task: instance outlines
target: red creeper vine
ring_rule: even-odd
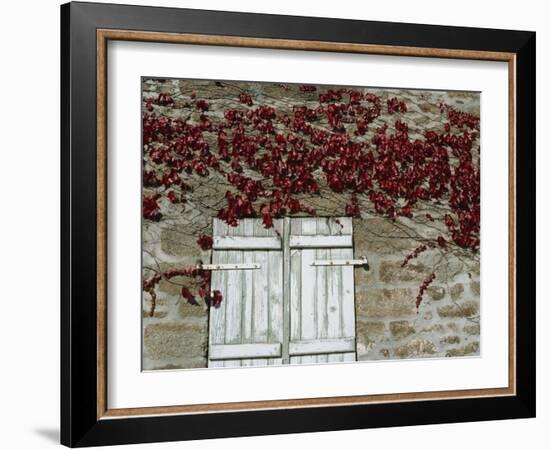
[[[316,209],[305,199],[320,196],[326,191],[344,195],[348,200],[338,214],[359,218],[374,214],[393,220],[399,217],[415,219],[418,205],[424,203],[443,204],[448,212],[438,219],[425,212],[423,217],[431,222],[441,221],[448,232],[421,245],[404,258],[402,266],[426,251],[438,248],[443,252],[455,247],[476,252],[479,246],[480,207],[479,146],[475,147],[479,133],[479,117],[444,104],[437,105],[447,121],[440,131],[425,130],[420,138],[410,138],[406,102],[397,98],[390,98],[383,102],[382,97],[361,89],[344,88],[323,90],[316,86],[300,85],[296,90],[309,99],[280,111],[267,104],[258,104],[249,92],[234,94],[235,106],[225,108],[221,114],[213,110],[208,99],[197,98],[194,94],[184,101],[166,92],[143,98],[144,171],[143,176],[143,219],[155,222],[163,220],[161,202],[164,198],[172,204],[185,204],[193,191],[196,180],[215,174],[225,180],[229,186],[216,213],[216,217],[235,227],[241,218],[260,217],[266,228],[272,228],[274,218],[297,214],[316,215]],[[164,278],[186,277],[195,279],[194,287],[182,287],[181,294],[189,303],[197,303],[197,296],[214,307],[222,301],[221,292],[210,293],[210,275],[194,267],[155,274],[144,282],[143,290],[149,293],[154,303],[156,285]],[[196,244],[204,251],[212,249],[212,238],[200,233]],[[416,301],[418,308],[424,292],[436,277],[433,272],[421,285]],[[165,108],[189,113],[188,117],[163,114]],[[388,118],[382,126],[374,127],[373,122]]]

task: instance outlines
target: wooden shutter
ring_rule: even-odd
[[[356,361],[355,339],[354,270],[352,265],[326,266],[312,266],[314,260],[346,260],[353,259],[352,224],[351,218],[302,218],[291,219],[290,240],[290,336],[289,350],[290,364],[301,364],[350,361]]]
[[[281,237],[283,222],[275,219],[273,228],[265,229],[259,219],[245,219],[240,221],[238,227],[232,227],[215,218],[213,226],[213,244],[212,264],[229,264],[254,263],[259,265],[260,269],[244,270],[217,270],[212,272],[211,290],[219,289],[223,295],[223,300],[219,308],[210,308],[209,339],[209,367],[221,367],[267,365],[281,364],[283,332],[283,257]]]

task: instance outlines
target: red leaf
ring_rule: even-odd
[[[143,202],[142,209],[143,217],[146,219],[158,222],[162,217],[159,206],[157,202],[157,195],[151,196],[143,196]]]
[[[213,244],[213,240],[212,237],[205,235],[200,235],[197,240],[197,243],[201,249],[206,251],[211,249]]]
[[[196,104],[197,109],[201,110],[202,111],[208,111],[209,107],[206,101],[202,99],[201,99],[197,101]]]
[[[211,305],[217,308],[218,307],[219,307],[223,299],[223,296],[220,290],[214,290],[211,294],[210,298],[211,300]]]
[[[167,198],[173,203],[177,203],[178,201],[177,195],[176,195],[174,191],[169,191],[167,195]]]
[[[198,303],[196,301],[194,296],[187,287],[182,287],[181,291],[181,295],[186,299],[188,303],[194,305],[198,305]]]
[[[268,214],[264,214],[262,217],[264,226],[265,228],[269,228],[273,227],[273,221],[272,217]]]
[[[244,104],[251,106],[253,105],[252,98],[249,94],[242,92],[244,93],[240,93],[239,97],[239,101]]]

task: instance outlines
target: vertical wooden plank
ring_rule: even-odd
[[[315,268],[311,265],[315,258],[316,249],[302,249],[302,271],[301,275],[302,279],[301,294],[301,339],[305,340],[310,339],[314,339],[317,337],[316,314],[317,305],[316,300],[316,273]],[[302,235],[315,235],[316,231],[316,218],[302,218]],[[309,364],[317,362],[317,355],[301,356],[301,364]]]
[[[290,340],[301,340],[301,287],[302,283],[301,276],[301,257],[302,255],[300,250],[292,249],[290,259],[290,267],[291,271],[290,276],[290,295],[291,299],[290,318],[291,323]],[[295,234],[301,234],[302,230],[302,218],[292,218],[290,221],[290,231],[289,236]],[[290,364],[301,364],[301,356],[292,356],[290,359]]]
[[[254,271],[250,270],[246,270],[242,272],[243,281],[241,321],[241,343],[253,343],[253,320],[252,315],[254,298],[253,295]],[[253,222],[249,219],[244,219],[242,222],[243,236],[253,236],[254,229]],[[254,251],[243,251],[243,263],[254,263]],[[244,359],[240,361],[242,366],[251,366],[251,359]]]
[[[341,266],[342,276],[342,337],[355,337],[355,319],[354,296],[354,270],[352,266]],[[343,259],[349,258],[353,258],[353,253],[352,249],[341,249],[340,251]]]
[[[212,274],[211,285],[212,290],[219,290],[224,294],[224,299],[218,308],[211,308],[210,313],[210,322],[209,339],[211,344],[223,344],[225,339],[225,309],[226,305],[225,298],[224,274],[220,271],[215,271]],[[214,251],[212,257],[212,262],[215,264],[220,263],[225,263],[225,252],[221,251]]]
[[[268,299],[268,342],[283,342],[283,256],[281,251],[268,251],[269,272]],[[282,358],[271,358],[267,361],[269,365],[278,364],[282,364]]]
[[[338,223],[337,222],[338,218],[332,218],[332,217],[327,219],[327,225],[329,229],[329,235],[336,235],[334,236],[342,235],[342,226]]]
[[[224,299],[219,307],[210,309],[209,344],[223,344],[225,341],[225,313],[226,307],[225,294],[226,290],[225,281],[225,275],[219,271],[212,274],[211,285],[212,290],[218,289],[223,293]],[[224,236],[227,232],[227,226],[222,220],[214,219],[213,224],[213,236]],[[212,251],[212,263],[226,263],[226,252]],[[209,367],[224,367],[224,361],[208,361]]]
[[[291,269],[291,259],[289,242],[290,232],[290,218],[286,217],[280,224],[283,229],[278,229],[283,241],[283,275],[282,273],[283,280],[282,293],[283,297],[282,314],[282,332],[281,336],[282,348],[282,353],[281,364],[287,364],[290,362],[289,353],[289,344],[291,332],[291,283],[290,279]]]
[[[258,343],[267,342],[268,332],[268,306],[269,266],[266,251],[254,251],[254,262],[260,265],[260,269],[254,271],[255,275],[253,297],[254,297],[253,312],[253,341]],[[252,360],[252,365],[267,365],[267,362],[265,358]]]
[[[330,226],[332,231],[331,234],[334,235],[353,235],[352,224],[352,219],[348,217],[335,217],[330,219]]]
[[[272,222],[274,222],[272,230],[272,235],[279,237],[284,240],[283,236],[285,231],[285,229],[284,229],[286,221],[289,221],[289,217],[284,219],[277,219]]]
[[[320,218],[316,218],[316,235],[328,236],[332,235],[330,225],[331,219],[326,217],[318,217]]]
[[[210,308],[209,343],[212,344],[221,344],[225,343],[225,319],[226,303],[225,299],[226,291],[226,275],[222,272],[215,272],[212,274],[211,285],[212,290],[220,290],[225,297],[218,308]],[[214,251],[212,257],[212,262],[221,264],[226,262],[226,252],[220,251]],[[208,364],[211,367],[224,367],[223,361],[209,361]]]
[[[238,226],[235,226],[224,224],[225,226],[225,236],[236,236],[238,235],[237,231],[241,225],[242,222],[239,221],[237,225]]]
[[[327,336],[333,338],[341,337],[340,303],[339,301],[340,293],[340,285],[341,283],[339,267],[327,267]],[[331,249],[327,251],[327,259],[339,259],[339,249]]]
[[[241,342],[241,321],[242,271],[236,270],[223,271],[227,273],[226,302],[225,333],[225,344],[235,344]],[[228,263],[242,263],[242,259],[243,251],[226,251]]]
[[[327,284],[326,280],[327,268],[321,266],[316,268],[317,288],[316,286],[317,306],[317,338],[327,338]],[[317,218],[316,229],[316,235],[330,235],[329,218]],[[315,259],[327,259],[330,250],[324,249],[317,249]]]
[[[354,269],[351,267],[342,267],[342,283],[343,287],[342,302],[343,303],[342,334],[347,337],[356,337],[355,312],[354,283]],[[353,222],[351,218],[345,218],[346,220],[342,222],[344,226],[342,231],[353,236]],[[356,352],[347,352],[342,355],[344,361],[356,361]],[[341,249],[343,258],[353,258],[354,256],[353,248],[348,249]]]
[[[342,274],[342,333],[344,337],[355,337],[356,333],[355,322],[354,286],[354,269],[350,266],[341,266]],[[356,352],[348,352],[343,354],[343,361],[356,361]],[[353,249],[342,249],[341,252],[343,258],[353,258]]]
[[[353,267],[341,267],[342,290],[341,297],[341,322],[342,326],[341,337],[355,337],[355,312],[354,289],[354,271]],[[353,235],[353,222],[351,218],[342,217],[338,219],[341,225],[341,230],[342,234],[346,234]],[[356,361],[356,352],[348,352],[340,355],[343,361]],[[340,257],[345,259],[354,257],[353,248],[340,250]]]
[[[316,336],[318,339],[327,338],[327,285],[327,281],[326,277],[327,273],[327,267],[315,267],[316,277],[315,295],[316,297],[316,319],[317,331]],[[329,222],[329,218],[316,218],[316,235],[330,235]],[[327,259],[328,250],[324,249],[317,249],[315,255],[315,259]],[[323,363],[327,362],[327,355],[317,355],[317,363]]]
[[[243,290],[242,294],[243,298],[242,317],[241,324],[242,336],[241,343],[253,343],[253,306],[254,298],[253,294],[254,290],[254,271],[250,270],[245,270],[243,273],[244,282],[243,283]],[[254,263],[254,252],[250,251],[245,251],[243,255],[243,262],[248,263]],[[244,366],[251,365],[251,359],[242,359],[242,365]]]
[[[293,218],[291,219],[290,220],[290,234],[293,235],[298,235],[302,234],[302,218]]]
[[[327,267],[327,274],[328,295],[327,302],[328,309],[327,330],[327,336],[331,338],[337,338],[342,336],[341,303],[341,290],[342,280],[340,267]],[[333,259],[341,259],[341,249],[330,249],[328,258]],[[342,362],[342,354],[331,354],[327,358],[328,362]]]
[[[316,306],[316,338],[320,339],[327,338],[327,289],[326,276],[328,267],[320,266],[314,268],[316,275],[315,298]],[[327,250],[323,249],[317,249],[315,252],[315,259],[326,259]],[[323,363],[327,362],[327,355],[317,355],[317,363]]]
[[[260,219],[243,219],[253,225],[253,234],[243,234],[243,236],[268,237],[277,237],[282,238],[283,219],[275,219],[273,222],[273,226],[269,228],[265,228],[265,227]]]
[[[260,264],[261,268],[255,271],[258,278],[258,283],[260,287],[260,291],[256,290],[254,324],[255,342],[267,342],[268,337],[269,317],[269,310],[268,306],[270,285],[270,262],[268,258],[268,251],[256,251],[256,261]],[[254,220],[254,230],[253,235],[259,237],[272,235],[274,229],[266,229],[260,220]]]
[[[213,222],[213,235],[216,236],[224,236],[228,235],[228,225],[223,221],[219,219],[214,219]]]
[[[262,333],[266,327],[266,337],[260,336],[263,341],[256,342],[282,342],[283,336],[283,251],[265,251],[266,270],[264,273],[264,281],[267,290],[267,294],[264,300],[266,309],[264,315],[266,322],[266,326],[261,329]],[[255,236],[276,236],[282,239],[283,221],[280,219],[275,220],[273,227],[265,229],[261,221],[256,219],[254,233]],[[256,361],[256,365],[268,365],[281,364],[283,358],[268,358]]]
[[[268,297],[268,289],[269,289],[267,276],[268,270],[267,252],[263,251],[254,251],[254,262],[261,264],[259,269],[254,271],[254,283],[252,295],[253,299],[252,320],[252,338],[253,342],[267,342],[268,318],[267,319]],[[261,237],[270,235],[269,230],[265,229],[260,221],[256,219],[247,219],[251,222],[252,229],[249,235]],[[263,358],[255,358],[250,361],[251,366],[266,365],[268,360]]]
[[[293,249],[290,252],[290,340],[296,341],[301,339],[301,288],[302,282],[301,278],[302,264],[301,258],[302,254],[301,250]],[[290,364],[299,364],[301,361],[301,357],[292,356],[290,359]]]
[[[238,236],[243,236],[247,237],[250,236],[254,236],[253,232],[254,226],[254,219],[247,218],[245,219],[241,219],[239,224],[238,231]]]
[[[290,340],[301,340],[301,290],[302,282],[301,271],[302,261],[301,263],[302,255],[301,250],[291,249],[290,266],[291,271],[290,276],[290,301],[291,305],[290,312],[290,319],[291,325],[290,336]],[[289,235],[302,233],[302,218],[292,218],[290,221],[290,231]],[[292,356],[290,359],[290,364],[301,364],[301,356]]]

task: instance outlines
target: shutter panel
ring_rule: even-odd
[[[353,267],[349,265],[335,266],[311,266],[315,260],[332,260],[353,259],[352,234],[352,218],[301,218],[291,219],[290,242],[290,338],[289,351],[291,364],[303,364],[350,361],[356,361],[355,336],[354,276]]]
[[[219,308],[210,308],[209,341],[209,367],[251,366],[281,364],[281,348],[283,337],[283,283],[282,220],[274,220],[274,228],[264,229],[261,219],[242,219],[237,227],[232,227],[220,220],[214,218],[213,231],[214,243],[212,257],[212,264],[258,264],[261,268],[249,270],[228,270],[212,271],[211,290],[219,289],[223,295],[223,300]]]

